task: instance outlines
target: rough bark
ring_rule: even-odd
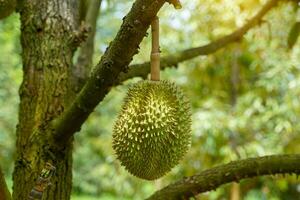
[[[280,0],[269,0],[255,16],[248,20],[246,24],[232,33],[221,38],[206,45],[194,48],[187,49],[177,53],[167,56],[161,58],[161,69],[176,66],[180,63],[194,58],[202,55],[206,55],[211,54],[219,50],[232,43],[240,41],[245,34],[252,28],[257,25],[259,25],[262,19],[271,9],[275,7]],[[150,62],[145,62],[145,63],[130,65],[128,72],[124,73],[124,72],[120,74],[119,78],[119,82],[122,82],[128,79],[135,77],[139,77],[146,78],[150,71]]]
[[[110,44],[100,61],[95,67],[86,83],[70,107],[59,119],[54,121],[55,140],[62,145],[76,132],[80,130],[81,126],[100,101],[101,102],[112,86],[116,84],[117,78],[121,71],[126,71],[133,56],[138,53],[139,45],[146,33],[147,29],[159,10],[165,2],[164,0],[137,0],[133,5],[132,9],[123,20],[123,23],[114,40]]]
[[[300,175],[300,154],[296,154],[294,155],[278,155],[253,158],[231,162],[231,163],[212,168],[204,171],[197,175],[185,178],[162,189],[158,191],[148,198],[148,200],[174,200],[187,199],[196,195],[197,194],[213,190],[224,184],[231,182],[238,182],[243,179],[259,176],[281,174],[295,174]]]
[[[55,155],[51,154],[48,148],[51,142],[49,134],[50,132],[48,123],[63,112],[68,104],[69,100],[69,77],[73,54],[76,47],[76,34],[74,35],[77,26],[75,18],[77,11],[77,5],[75,0],[58,1],[54,0],[43,1],[37,0],[22,1],[20,6],[21,26],[22,59],[23,63],[23,81],[19,91],[20,98],[19,121],[17,128],[17,140],[16,142],[17,154],[13,176],[13,199],[18,200],[24,200],[28,198],[29,193],[35,184],[35,181],[47,161],[53,162],[57,170],[52,182],[52,186],[44,192],[44,200],[65,200],[70,198],[72,183],[72,159],[71,154],[72,146],[71,142],[67,143],[62,151]]]
[[[16,8],[16,0],[0,0],[0,19],[2,19],[8,16],[14,12]]]
[[[4,175],[0,166],[0,199],[3,200],[11,200],[11,195],[8,189],[5,179]]]

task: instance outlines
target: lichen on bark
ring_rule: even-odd
[[[46,1],[31,0],[27,1],[23,1],[20,7],[21,31],[22,56],[23,68],[23,81],[19,91],[20,95],[19,122],[17,128],[16,154],[17,154],[13,176],[13,199],[27,199],[29,192],[33,188],[35,181],[44,165],[47,161],[52,159],[56,166],[57,172],[53,179],[53,184],[45,193],[44,200],[51,200],[58,199],[62,200],[69,199],[71,191],[72,168],[72,156],[71,158],[72,142],[66,143],[63,150],[53,159],[48,148],[50,141],[50,131],[49,122],[61,114],[65,109],[68,104],[70,98],[69,85],[69,77],[72,60],[75,47],[73,46],[72,35],[77,26],[75,18],[76,12],[76,5],[74,0],[58,1],[52,0]]]

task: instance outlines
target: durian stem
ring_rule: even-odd
[[[150,58],[151,62],[151,80],[154,81],[159,81],[160,79],[160,58],[159,39],[159,18],[156,16],[154,20],[153,20],[151,24],[152,40],[152,49]]]

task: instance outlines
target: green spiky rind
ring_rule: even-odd
[[[157,179],[162,176],[172,168],[178,164],[190,146],[191,136],[191,118],[190,105],[180,89],[173,83],[166,81],[141,81],[129,89],[120,113],[113,129],[113,148],[117,156],[121,163],[129,172],[138,177],[149,180]]]

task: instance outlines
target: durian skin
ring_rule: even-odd
[[[115,123],[113,130],[113,148],[122,165],[132,174],[142,179],[153,180],[159,178],[176,166],[186,153],[190,145],[191,139],[191,118],[190,105],[180,89],[173,83],[166,81],[140,81],[134,85],[129,89],[120,113]]]

